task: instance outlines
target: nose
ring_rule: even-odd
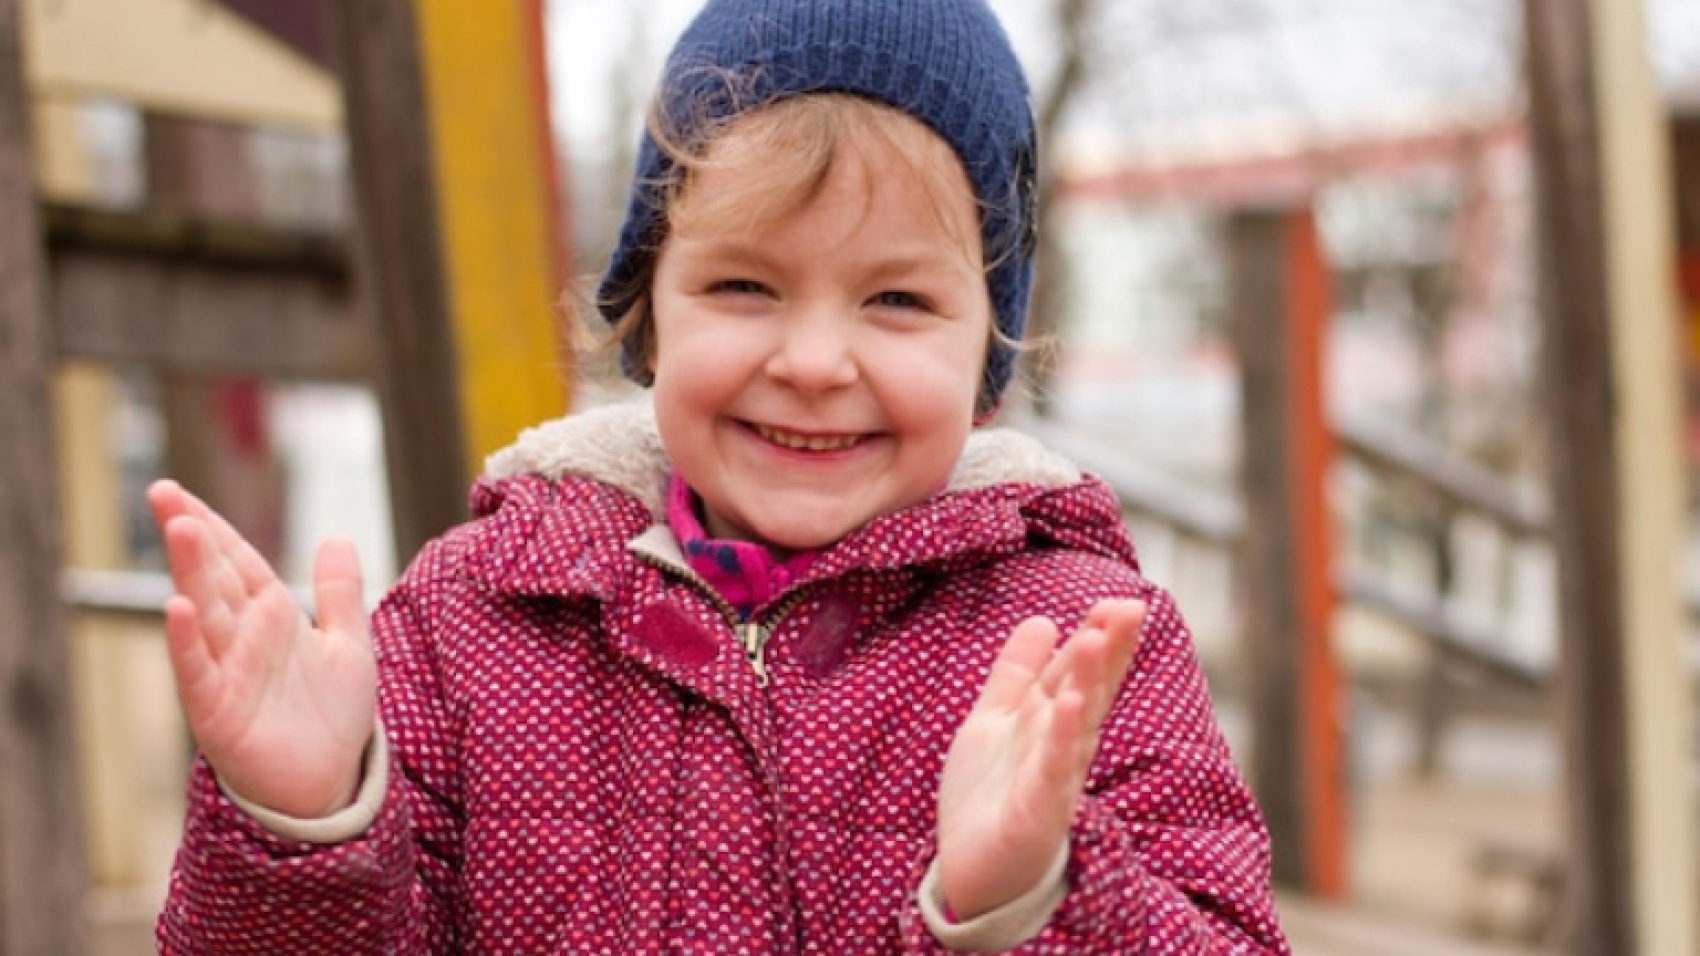
[[[783,317],[779,339],[766,367],[767,374],[806,394],[817,394],[847,387],[857,381],[859,372],[855,351],[855,311],[824,304],[813,304],[790,308]]]

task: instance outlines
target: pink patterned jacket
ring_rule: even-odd
[[[353,838],[322,844],[280,838],[226,798],[204,763],[194,773],[186,829],[157,938],[166,956],[221,954],[860,954],[941,952],[915,901],[932,853],[936,787],[944,755],[1006,634],[1028,615],[1051,615],[1067,634],[1096,599],[1138,595],[1151,606],[1134,668],[1109,719],[1070,842],[1063,902],[1020,953],[1287,954],[1270,895],[1267,831],[1217,729],[1191,639],[1169,595],[1142,578],[1111,492],[1013,432],[976,433],[947,491],[920,505],[876,519],[835,545],[786,591],[742,623],[683,571],[663,525],[668,463],[645,408],[606,409],[533,429],[495,458],[472,498],[477,518],[427,545],[372,617],[381,668],[381,735],[367,773],[375,815]]]

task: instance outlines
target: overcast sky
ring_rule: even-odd
[[[1450,116],[1468,118],[1502,111],[1516,100],[1519,27],[1514,0],[1115,0],[1100,0],[1102,18],[1092,33],[1094,71],[1067,128],[1075,146],[1120,150],[1168,140],[1194,141],[1224,129],[1244,131],[1301,124],[1308,133],[1327,135],[1364,127],[1420,125]],[[549,36],[557,127],[582,157],[608,155],[611,138],[635,136],[635,106],[612,116],[620,76],[639,103],[650,88],[666,50],[702,0],[550,0]],[[1700,0],[1649,0],[1648,30],[1655,64],[1668,86],[1700,89]],[[1046,84],[1054,64],[1049,0],[993,0],[1036,87]]]

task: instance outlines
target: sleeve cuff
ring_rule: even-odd
[[[245,798],[231,789],[221,779],[217,784],[225,796],[244,813],[277,837],[305,843],[326,845],[344,842],[362,835],[372,826],[382,807],[388,784],[388,748],[386,735],[380,721],[364,754],[362,782],[353,802],[346,808],[326,817],[310,819],[292,817],[264,807]]]
[[[1066,895],[1067,889],[1066,873],[1069,856],[1069,845],[1066,840],[1040,883],[1025,894],[997,909],[965,922],[954,922],[945,916],[945,903],[939,883],[938,864],[935,857],[922,880],[918,902],[927,929],[940,944],[958,952],[991,952],[1014,948],[1038,935],[1046,926]]]

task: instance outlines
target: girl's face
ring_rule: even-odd
[[[948,146],[918,122],[904,117],[897,136],[855,136],[840,147],[818,190],[793,210],[774,216],[748,216],[728,229],[724,221],[674,230],[658,256],[651,294],[656,336],[654,398],[661,437],[679,472],[703,499],[710,535],[760,542],[784,554],[829,545],[876,516],[920,502],[944,487],[972,426],[992,320],[974,194]],[[758,182],[786,157],[741,150],[736,125],[711,148],[708,165],[693,173],[686,199]],[[949,189],[930,188],[915,168],[920,162],[949,162],[954,176]]]

